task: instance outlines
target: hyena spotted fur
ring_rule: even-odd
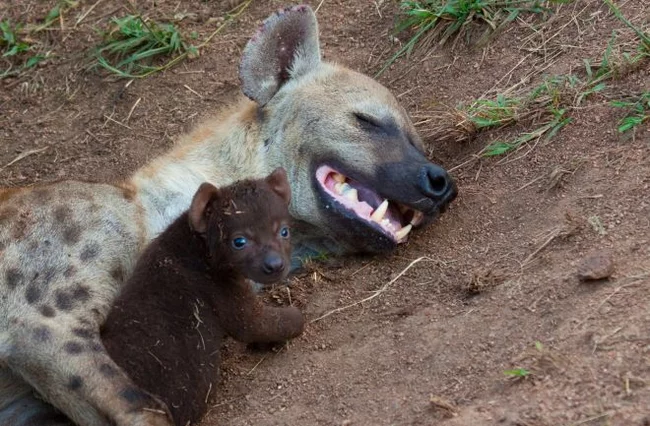
[[[370,78],[341,66],[321,61],[317,23],[312,10],[306,6],[298,6],[273,13],[246,46],[240,66],[241,90],[248,97],[197,128],[168,153],[146,165],[125,181],[114,185],[67,181],[50,185],[0,190],[0,424],[10,426],[67,424],[67,418],[80,425],[169,426],[167,415],[155,404],[150,408],[124,390],[137,388],[125,374],[106,374],[117,367],[101,345],[98,332],[116,295],[144,247],[189,207],[193,195],[203,181],[221,187],[240,179],[264,177],[277,167],[285,168],[293,191],[290,212],[294,220],[294,261],[319,253],[386,252],[406,240],[411,229],[432,221],[456,196],[455,184],[444,170],[426,159],[422,144],[407,114],[388,90]]]

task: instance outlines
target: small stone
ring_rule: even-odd
[[[583,259],[578,265],[577,270],[578,278],[582,281],[590,281],[608,278],[614,273],[614,262],[611,253],[605,251],[601,251],[589,255]]]

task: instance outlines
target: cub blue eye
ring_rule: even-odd
[[[283,238],[288,238],[290,234],[289,229],[289,228],[285,226],[286,227],[282,227],[280,231],[280,236]]]
[[[243,249],[246,245],[248,241],[247,240],[245,237],[238,237],[232,240],[232,247],[238,250]]]

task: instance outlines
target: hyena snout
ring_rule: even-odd
[[[275,252],[267,253],[263,261],[262,270],[265,274],[270,276],[275,275],[281,274],[285,270],[286,264],[283,258],[279,253]]]
[[[457,189],[454,180],[449,176],[448,172],[441,167],[434,164],[426,164],[420,168],[418,180],[418,188],[423,195],[432,200],[438,205],[440,210],[444,211],[448,205],[457,197]]]

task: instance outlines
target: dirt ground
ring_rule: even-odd
[[[309,325],[304,335],[276,352],[253,352],[232,341],[225,347],[222,382],[213,395],[213,408],[202,425],[608,425],[650,425],[650,129],[647,123],[633,133],[620,135],[615,127],[626,111],[610,107],[609,100],[650,89],[650,66],[645,66],[615,82],[570,113],[574,121],[548,142],[527,147],[507,157],[467,161],[490,141],[528,130],[525,125],[481,135],[464,144],[425,139],[433,159],[451,170],[459,185],[460,196],[447,213],[431,227],[416,233],[395,253],[386,256],[332,259],[292,278],[290,290],[278,287],[266,295],[270,303],[286,303],[290,299],[312,320],[386,289],[372,300],[332,314]],[[126,13],[121,1],[103,0],[75,27],[74,22],[96,1],[82,1],[60,27],[47,31],[47,42],[56,56],[22,78],[0,80],[0,186],[17,186],[68,178],[105,181],[121,178],[172,146],[175,139],[205,116],[238,95],[237,66],[241,50],[261,20],[285,2],[259,0],[202,51],[200,56],[164,73],[139,81],[107,81],[104,74],[84,70],[84,51],[99,40],[94,28],[105,26],[109,17]],[[484,49],[470,49],[461,42],[402,59],[380,78],[419,122],[434,103],[453,105],[502,90],[530,75],[529,85],[537,84],[545,74],[567,73],[583,68],[583,59],[600,59],[615,28],[622,44],[633,36],[600,0],[577,0],[561,6],[550,20],[526,16],[514,22]],[[398,9],[397,2],[324,0],[318,12],[324,57],[373,75],[406,38],[390,36]],[[226,1],[138,1],[141,12],[158,19],[191,12],[180,24],[183,32],[197,31],[201,38],[207,36],[227,9]],[[581,262],[595,252],[612,258],[616,269],[609,279],[583,284],[576,275]],[[33,21],[47,14],[52,2],[24,1],[0,3],[0,17]],[[623,1],[621,9],[636,25],[648,25],[650,3],[646,0]],[[523,367],[532,373],[524,378],[507,377],[504,371]],[[10,165],[17,155],[41,149]]]

